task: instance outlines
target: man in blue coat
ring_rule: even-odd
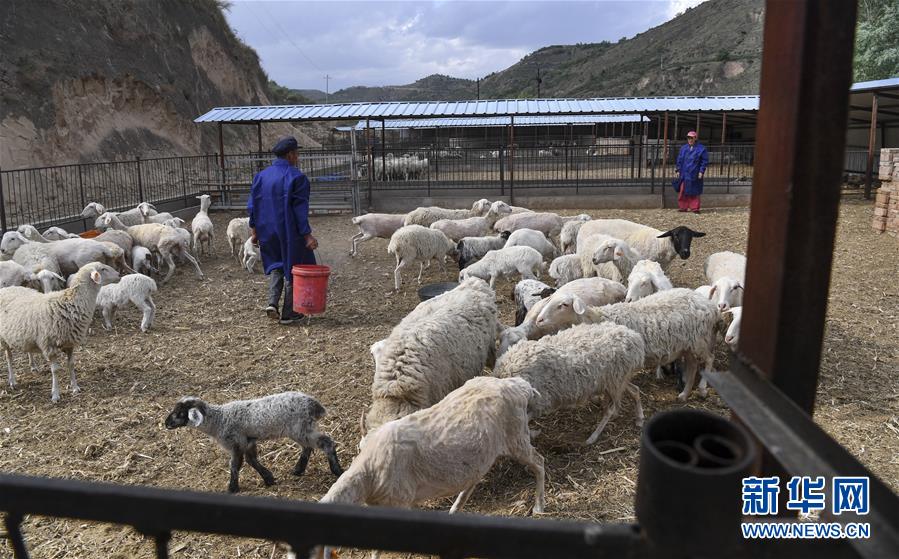
[[[708,165],[708,154],[706,148],[697,141],[697,132],[690,130],[687,135],[687,144],[681,147],[676,163],[676,169],[679,175],[673,182],[673,186],[678,193],[678,205],[680,213],[690,211],[700,214],[700,197],[703,191],[703,177]]]
[[[312,233],[308,218],[310,191],[310,181],[297,167],[298,159],[298,145],[295,138],[287,137],[279,141],[271,150],[277,157],[270,166],[257,174],[254,178],[247,206],[252,241],[259,245],[265,272],[269,277],[269,299],[266,313],[273,318],[280,318],[280,324],[294,324],[304,316],[293,311],[292,304],[292,266],[299,264],[315,264],[314,251],[318,244]],[[283,303],[279,316],[278,305],[283,290]]]

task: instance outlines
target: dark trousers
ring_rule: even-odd
[[[284,296],[283,305],[281,311],[281,318],[287,318],[294,313],[292,305],[292,277],[285,282],[284,272],[282,268],[273,269],[269,275],[268,296],[268,302],[270,306],[278,307],[282,292]]]

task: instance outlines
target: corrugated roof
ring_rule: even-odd
[[[468,117],[464,118],[401,119],[383,121],[386,129],[448,128],[463,127],[494,127],[511,125],[512,117]],[[642,117],[638,114],[631,115],[578,115],[556,116],[531,116],[515,117],[515,126],[559,126],[571,124],[583,124],[633,122],[650,121],[648,117]],[[366,120],[360,120],[354,128],[361,131],[366,128]],[[381,121],[369,121],[371,128],[381,128]],[[338,130],[349,130],[353,127],[338,127]]]
[[[225,107],[215,108],[197,118],[194,122],[261,122],[357,119],[415,118],[420,117],[523,116],[617,114],[679,112],[758,111],[758,96],[713,96],[709,97],[608,98],[582,99],[524,99],[453,101],[350,103],[346,104]]]
[[[855,93],[873,91],[879,91],[893,89],[899,89],[899,77],[890,78],[878,80],[855,83],[850,89],[850,93]]]

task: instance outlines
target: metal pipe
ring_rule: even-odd
[[[510,138],[510,162],[509,166],[510,176],[510,204],[514,205],[514,155],[515,151],[514,136],[514,115],[511,117],[509,130]]]
[[[872,99],[872,107],[869,131],[869,136],[864,194],[865,199],[871,199],[871,190],[874,161],[874,153],[876,142],[876,133],[878,110],[878,96],[875,92]]]
[[[3,185],[2,172],[2,167],[0,167],[0,229],[4,234],[7,230],[6,211],[5,197]]]
[[[727,114],[725,110],[722,114],[721,144],[721,154],[720,171],[722,175],[724,172],[724,155],[725,151],[724,149],[726,134],[726,126]]]
[[[667,171],[668,149],[668,111],[665,111],[664,116],[664,133],[662,157],[662,185],[660,190],[661,194],[661,205],[662,209],[665,209],[666,205],[665,195],[667,190],[666,187]]]
[[[382,170],[382,174],[381,181],[387,181],[386,168],[386,154],[385,149],[386,149],[385,126],[385,120],[381,119],[381,148]]]

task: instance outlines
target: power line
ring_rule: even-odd
[[[261,8],[272,21],[282,35],[313,67],[319,71],[324,71],[308,56],[306,54],[290,37],[283,29],[275,18],[274,19],[265,7],[263,3],[258,3],[257,5]]]

